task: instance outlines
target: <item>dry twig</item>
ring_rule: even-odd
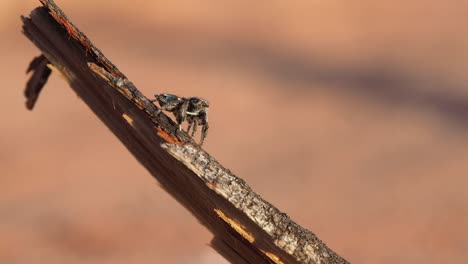
[[[254,192],[242,179],[234,175],[203,150],[185,133],[176,130],[177,126],[163,113],[158,114],[157,109],[89,40],[85,35],[78,30],[52,0],[40,0],[44,6],[34,9],[28,18],[23,17],[23,32],[43,53],[32,62],[28,71],[34,71],[25,92],[28,101],[27,106],[31,110],[52,69],[62,75],[74,90],[95,113],[172,196],[187,208],[204,225],[214,234],[212,245],[218,252],[234,263],[347,263],[344,259],[337,255],[312,233],[295,223],[285,214],[281,212]]]

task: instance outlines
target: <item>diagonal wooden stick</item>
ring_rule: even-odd
[[[52,0],[41,0],[43,6],[33,10],[29,17],[23,17],[23,33],[38,47],[42,54],[30,67],[34,72],[25,93],[31,109],[52,68],[63,75],[73,89],[110,130],[114,133],[142,165],[160,182],[161,186],[183,205],[205,226],[214,234],[212,245],[217,251],[233,263],[349,263],[330,249],[311,232],[294,223],[288,216],[260,197],[240,178],[234,175],[203,150],[184,132],[178,131],[174,122],[162,113],[158,113],[157,107],[146,98],[70,21]]]

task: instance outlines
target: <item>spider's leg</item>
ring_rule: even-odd
[[[206,138],[209,127],[208,122],[205,120],[203,123],[202,129],[201,136],[200,146],[203,145],[204,139]]]
[[[177,117],[176,115],[177,122],[179,126],[178,130],[182,130],[182,124],[187,118],[187,111],[189,103],[188,99],[187,101],[186,99],[181,105],[177,112],[178,112]]]
[[[171,105],[166,104],[158,108],[157,112],[155,113],[158,114],[159,114],[163,111],[167,110],[167,108]]]
[[[198,122],[199,124],[198,120],[199,120],[198,118],[194,118],[194,124],[192,132],[191,137],[195,137],[194,136],[196,132],[198,127]]]
[[[156,94],[154,95],[155,99],[149,99],[150,102],[153,102],[158,101],[158,96],[160,95]]]
[[[192,127],[193,123],[193,119],[191,119],[187,118],[188,123],[188,127],[186,132],[189,133]]]

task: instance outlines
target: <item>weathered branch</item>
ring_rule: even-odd
[[[312,233],[293,222],[289,217],[261,198],[241,179],[234,175],[198,146],[186,133],[177,131],[175,124],[162,113],[157,114],[157,107],[146,98],[68,19],[52,0],[41,0],[44,6],[34,9],[28,18],[23,18],[23,32],[40,50],[43,54],[32,62],[29,70],[34,71],[25,92],[28,101],[27,105],[31,110],[52,69],[62,75],[69,83],[72,88],[121,141],[145,168],[160,182],[161,186],[196,216],[198,220],[214,234],[212,245],[218,252],[234,263],[347,263],[344,259],[338,256]]]

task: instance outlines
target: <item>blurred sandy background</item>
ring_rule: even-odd
[[[211,128],[205,148],[226,166],[243,178],[259,193],[305,227],[313,231],[333,249],[353,263],[462,263],[468,260],[468,177],[468,28],[466,24],[468,5],[466,1],[305,1],[242,1],[237,0],[177,1],[66,1],[57,1],[77,26],[148,96],[162,92],[202,96],[211,101]],[[73,92],[62,79],[52,76],[32,113],[26,110],[22,93],[26,80],[25,69],[38,50],[20,34],[20,14],[26,15],[40,3],[34,0],[0,0],[0,50],[2,81],[0,152],[0,263],[226,263],[208,245],[211,235],[178,204],[169,197]]]

